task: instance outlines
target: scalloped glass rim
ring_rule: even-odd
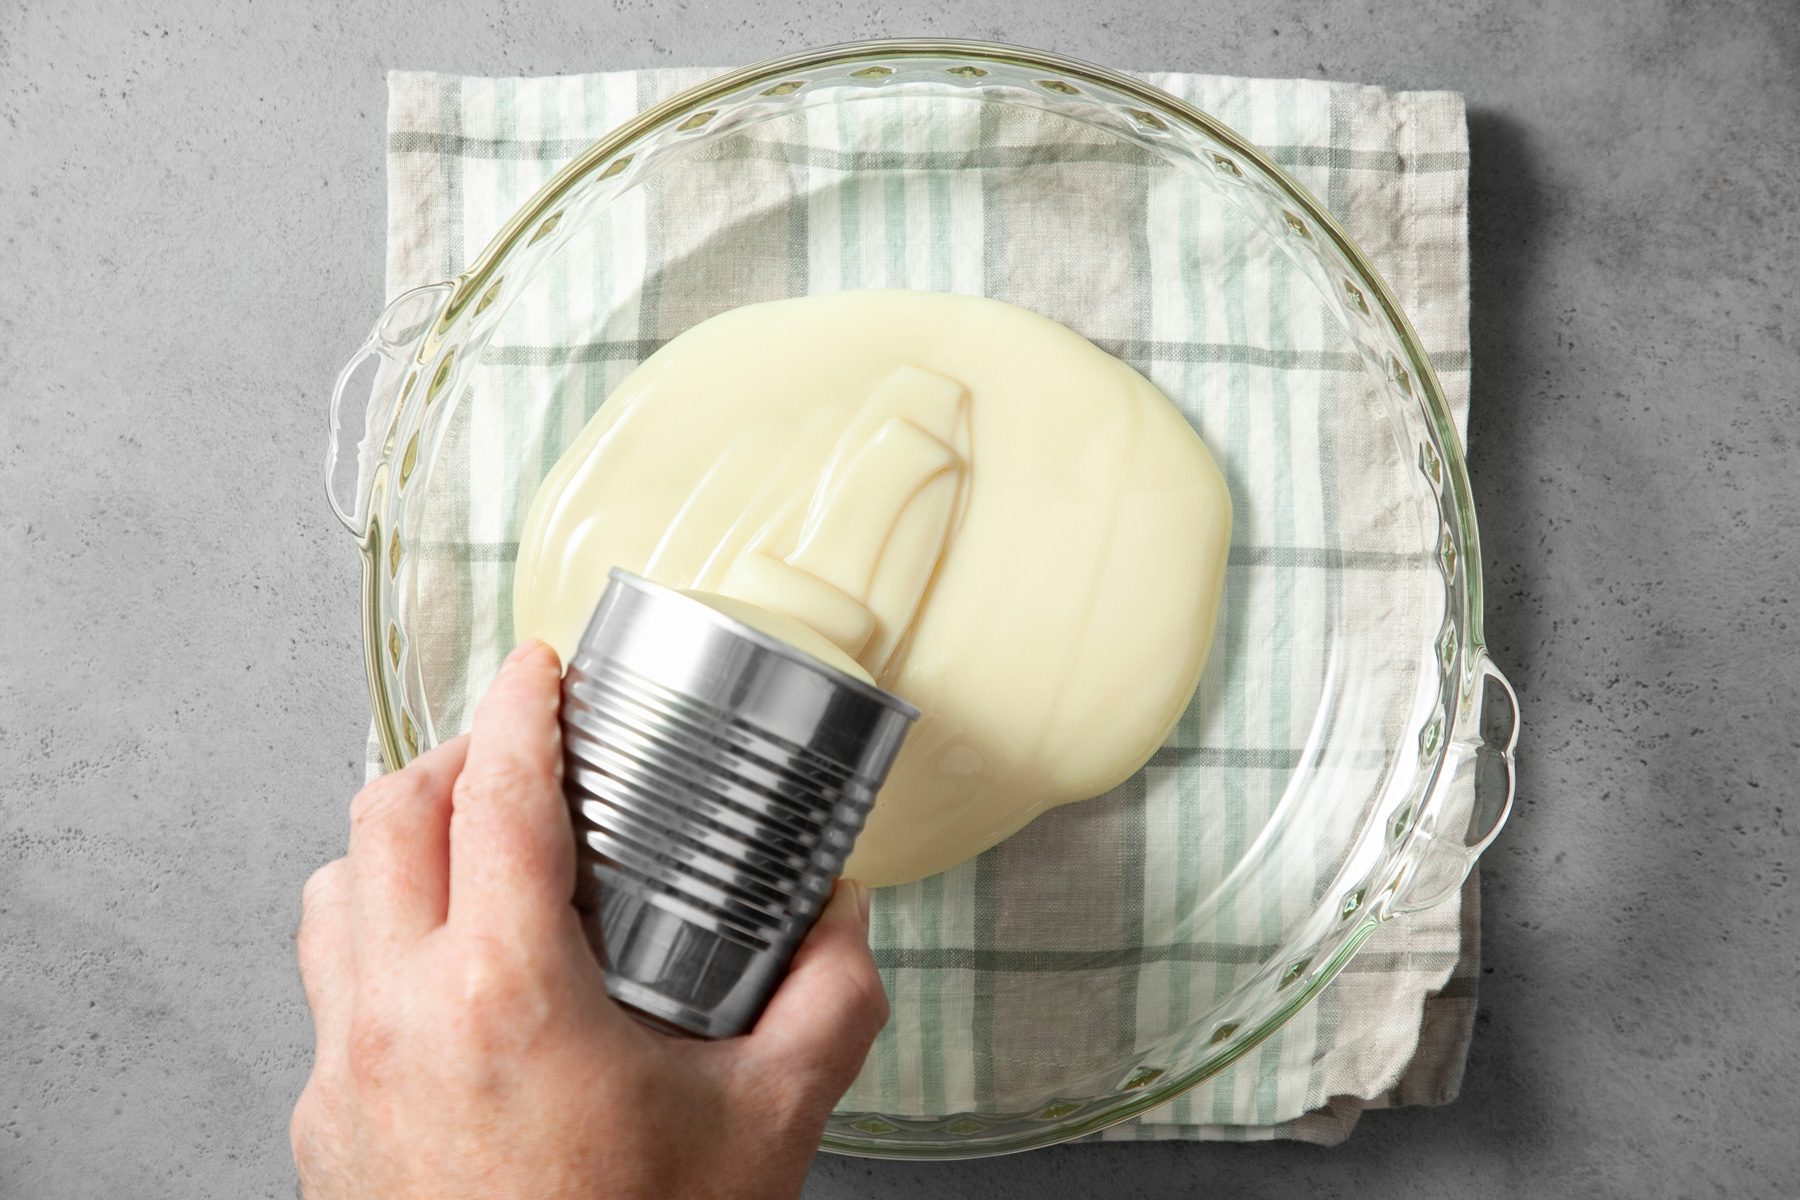
[[[1477,685],[1485,673],[1479,543],[1466,469],[1452,419],[1427,355],[1387,284],[1317,199],[1233,130],[1168,94],[1122,74],[1050,54],[993,44],[944,41],[894,41],[851,44],[795,54],[731,72],[658,104],[599,140],[543,186],[450,286],[440,314],[415,351],[393,402],[393,414],[369,478],[368,525],[363,535],[365,656],[373,715],[385,759],[398,766],[436,740],[418,671],[393,610],[407,589],[401,494],[428,476],[453,405],[433,402],[460,393],[465,374],[513,296],[579,215],[607,202],[672,139],[716,134],[784,104],[811,102],[823,87],[876,89],[894,80],[917,83],[922,70],[953,89],[1013,89],[1015,100],[1095,125],[1166,155],[1179,152],[1243,193],[1242,210],[1272,237],[1302,244],[1309,261],[1288,252],[1326,290],[1340,293],[1365,322],[1349,333],[1364,361],[1388,383],[1381,396],[1418,446],[1417,469],[1431,486],[1438,511],[1447,618],[1432,668],[1439,681],[1438,713],[1420,734],[1422,760],[1404,795],[1385,807],[1385,851],[1365,882],[1315,915],[1328,932],[1307,946],[1282,955],[1240,991],[1262,999],[1212,1031],[1203,1060],[1179,1069],[1147,1059],[1123,1075],[1111,1093],[1054,1101],[1031,1113],[950,1113],[924,1120],[864,1112],[835,1112],[824,1138],[826,1150],[884,1157],[969,1157],[1018,1151],[1077,1138],[1159,1106],[1232,1064],[1289,1019],[1334,977],[1412,884],[1432,839],[1439,778],[1458,730],[1478,712]]]

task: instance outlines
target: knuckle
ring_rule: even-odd
[[[321,905],[329,902],[338,892],[341,885],[345,864],[343,859],[334,859],[315,870],[304,883],[302,891],[302,918],[303,924],[308,914],[317,912]]]
[[[457,810],[467,810],[504,801],[509,798],[557,786],[551,762],[510,755],[486,763],[480,770],[465,772],[459,776],[453,788],[454,805]]]
[[[310,1117],[304,1092],[296,1105],[289,1122],[289,1140],[290,1152],[297,1169],[303,1174],[308,1168],[312,1138]]]
[[[889,1002],[881,977],[873,962],[864,954],[830,964],[830,979],[820,989],[831,997],[830,1003],[837,1015],[836,1028],[839,1036],[829,1045],[819,1047],[821,1053],[831,1054],[843,1043],[860,1055],[884,1028],[890,1016]]]
[[[486,770],[476,777],[465,774],[454,787],[450,822],[452,843],[478,846],[482,865],[499,875],[530,879],[546,878],[552,872],[566,870],[559,856],[566,853],[569,823],[558,791],[555,806],[556,814],[554,830],[543,825],[545,805],[538,801],[557,787],[551,772],[527,765],[506,765]]]
[[[299,1184],[299,1195],[306,1196],[325,1193],[334,1181],[340,1182],[344,1137],[343,1100],[322,1086],[316,1073],[309,1081],[296,1102],[289,1124],[289,1142]]]
[[[343,860],[335,860],[314,872],[303,887],[300,919],[294,934],[297,955],[303,977],[309,976],[312,970],[331,952],[338,929],[324,914],[327,908],[337,903],[341,897]]]
[[[871,963],[853,970],[846,981],[846,989],[852,1010],[862,1022],[861,1028],[871,1042],[887,1024],[890,1014],[890,1003],[879,973]]]
[[[489,788],[485,775],[491,775],[491,767],[482,778],[477,778],[477,772],[473,770],[466,770],[458,776],[452,787],[452,809],[454,819],[463,817],[481,802]]]
[[[304,1162],[308,1157],[318,1129],[318,1101],[315,1083],[309,1081],[297,1100],[289,1124],[290,1144],[296,1163]]]
[[[366,825],[389,807],[408,802],[416,795],[417,787],[404,770],[383,775],[365,785],[351,801],[350,819],[353,830]]]
[[[296,952],[302,976],[308,979],[323,960],[330,947],[330,934],[320,922],[303,918],[296,933]]]
[[[459,962],[457,995],[463,1010],[476,1018],[503,1017],[509,1013],[517,1013],[527,997],[528,989],[514,950],[499,940],[486,937],[469,938]]]
[[[569,999],[551,967],[526,950],[497,938],[470,938],[461,948],[448,981],[444,1026],[452,1041],[484,1064],[512,1058],[562,1027]]]

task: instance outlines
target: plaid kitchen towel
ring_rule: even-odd
[[[1161,1108],[1096,1136],[1104,1140],[1288,1138],[1325,1144],[1342,1141],[1365,1108],[1447,1102],[1459,1089],[1473,1019],[1478,940],[1477,891],[1472,878],[1458,900],[1383,926],[1341,975],[1301,1014],[1226,1071]],[[1260,146],[1325,202],[1386,276],[1430,351],[1461,431],[1466,430],[1469,382],[1466,222],[1467,146],[1462,101],[1455,93],[1392,91],[1346,84],[1155,73],[1144,78],[1220,118]],[[390,76],[388,294],[457,275],[522,202],[563,163],[640,109],[714,73],[701,70],[665,69],[550,78],[498,79],[396,71]],[[970,912],[1007,903],[1011,887],[1016,911],[1031,911],[1024,870],[1009,876],[1003,866],[954,871],[878,898],[874,939],[898,1014],[847,1102],[852,1107],[899,1114],[951,1112],[981,1095],[994,1043],[1017,1032],[984,1023],[951,977],[957,932],[915,919],[922,910]],[[855,221],[810,232],[840,286],[895,284],[981,291],[981,279],[901,280],[860,262],[907,231],[870,226],[868,212]],[[1128,1041],[1144,1005],[1169,1003],[1170,964],[1161,962],[1129,980],[1136,1010],[1107,1008],[1104,1036]],[[1263,444],[1297,478],[1320,473],[1316,447]],[[1148,895],[1163,884],[1153,855],[1119,877]],[[471,681],[487,676],[505,645],[473,647],[463,668]],[[492,606],[507,603],[511,559],[499,558],[488,580]],[[868,211],[893,223],[913,220],[905,204]],[[379,749],[370,739],[370,773],[382,770]],[[560,330],[544,327],[533,340],[554,344]],[[1140,200],[1136,210],[1155,220],[1154,205]],[[1099,207],[1120,211],[1118,197],[1107,195]],[[1076,808],[1103,814],[1103,800]]]

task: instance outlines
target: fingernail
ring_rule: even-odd
[[[542,640],[535,638],[528,638],[512,650],[503,662],[502,669],[510,667],[543,645]]]

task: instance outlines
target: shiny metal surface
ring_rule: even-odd
[[[917,711],[901,699],[834,669],[687,596],[616,569],[565,674],[562,713],[567,793],[578,842],[577,903],[614,997],[663,1027],[703,1037],[728,1037],[750,1029],[829,894]]]

